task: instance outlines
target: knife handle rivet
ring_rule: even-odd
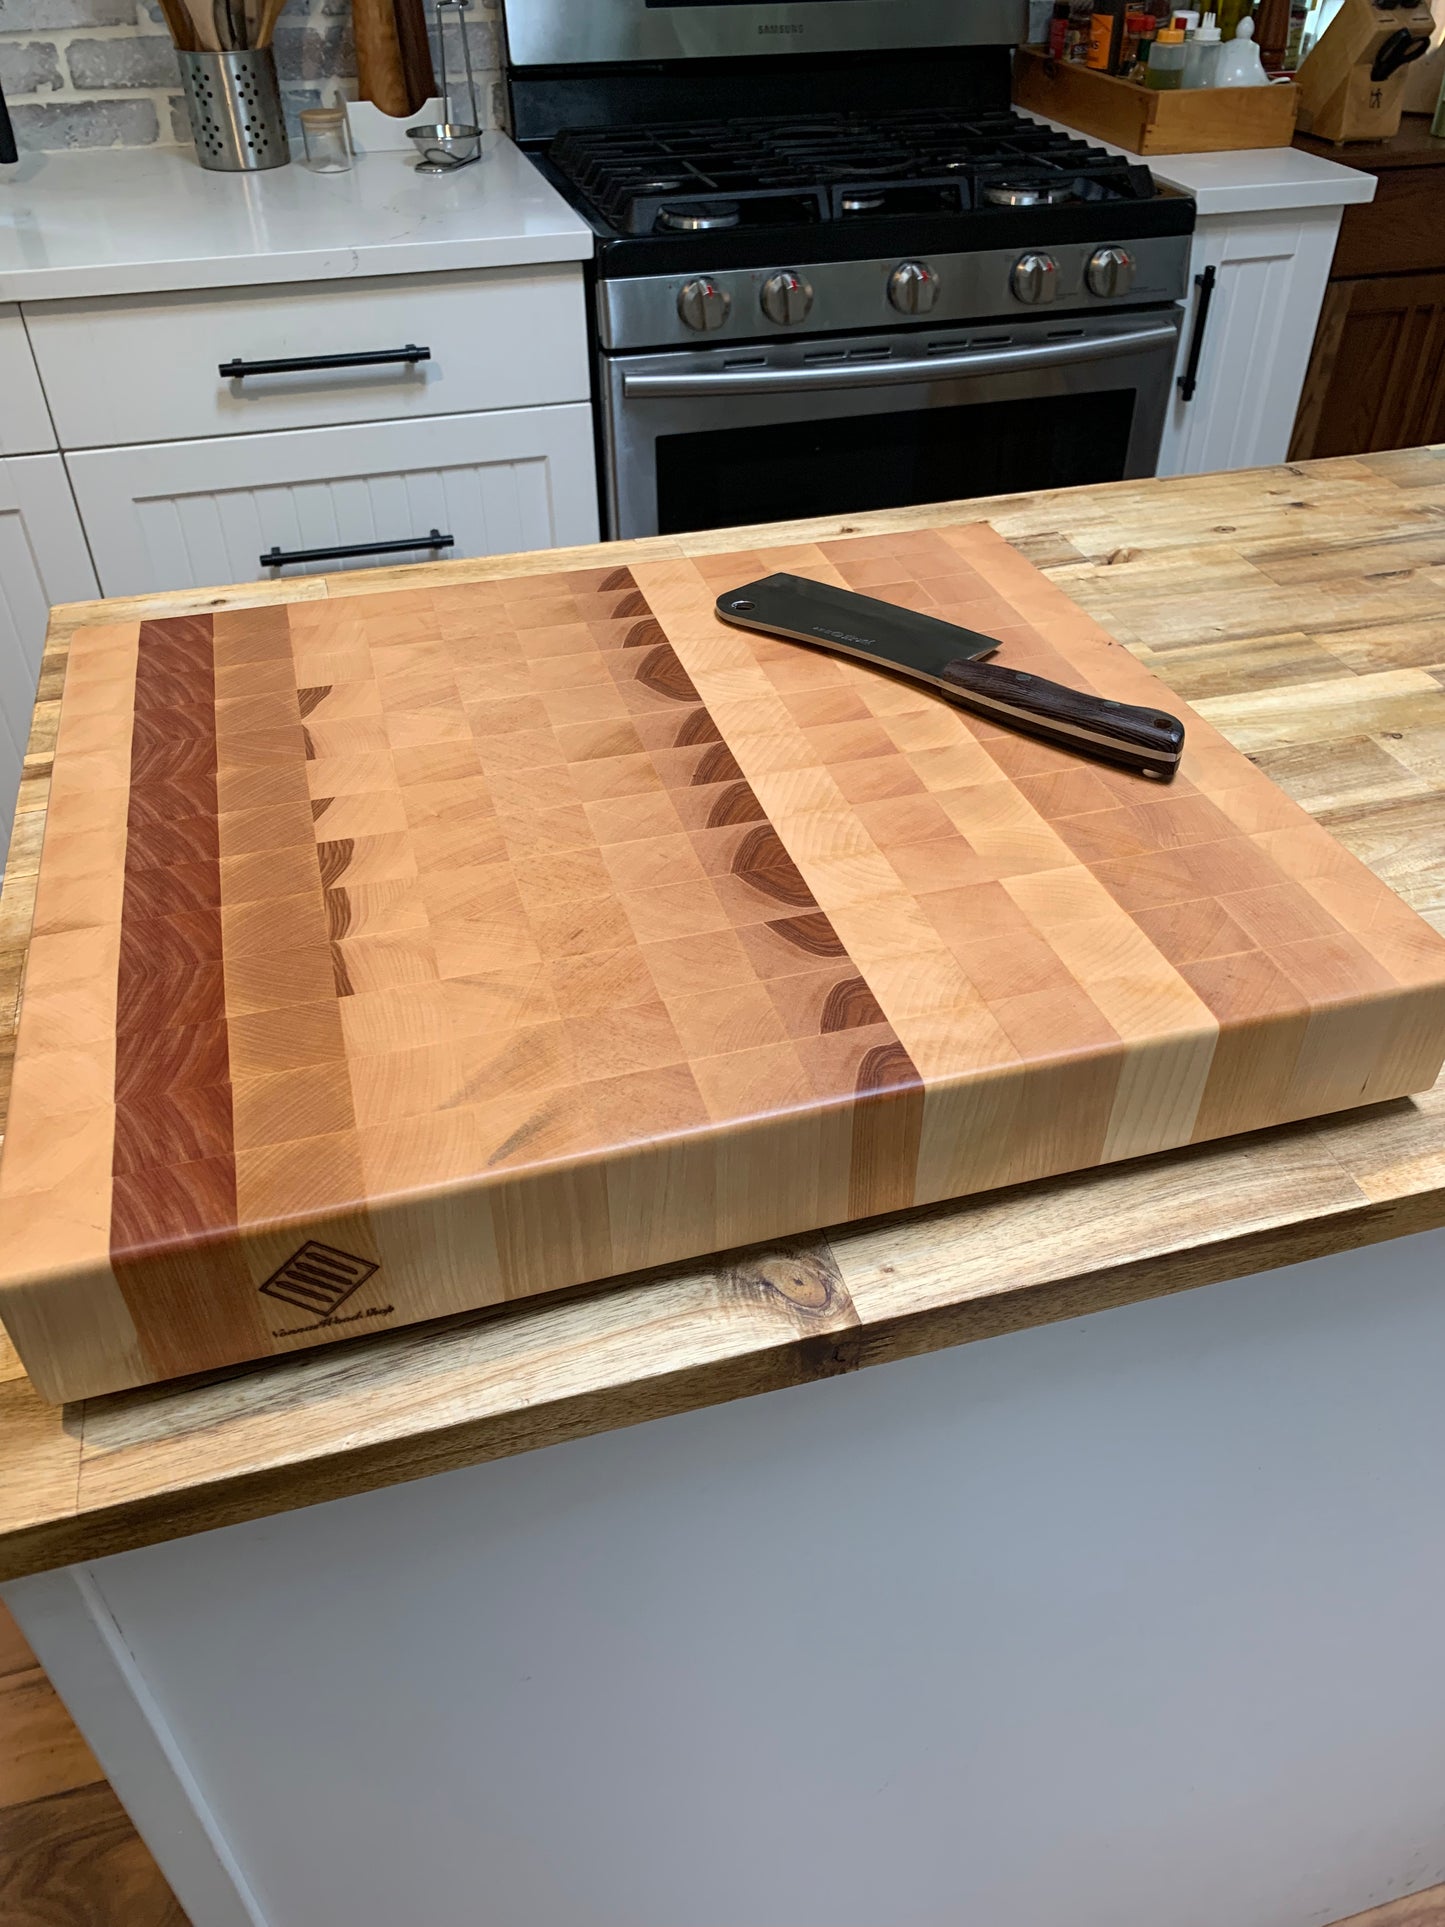
[[[755,606],[753,602],[745,598],[737,598],[730,602],[729,607],[735,611],[751,611]]]

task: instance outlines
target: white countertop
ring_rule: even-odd
[[[188,149],[101,150],[27,155],[18,167],[0,172],[0,302],[283,283],[585,260],[592,255],[593,233],[504,135],[489,133],[481,161],[449,178],[417,175],[409,148],[361,154],[349,174],[317,175],[298,163],[254,175],[202,171]],[[1149,158],[1155,177],[1194,195],[1201,216],[1343,205],[1373,198],[1374,177],[1290,147]]]
[[[1146,163],[1157,179],[1193,194],[1201,216],[1338,206],[1371,201],[1377,185],[1373,176],[1292,147],[1147,157]]]
[[[583,260],[592,255],[593,233],[503,134],[490,133],[480,161],[448,178],[418,175],[410,148],[362,154],[348,173],[320,176],[298,163],[252,175],[202,171],[188,149],[103,150],[27,155],[18,167],[0,171],[0,302],[281,283]]]
[[[1080,136],[1148,167],[1157,180],[1194,195],[1200,216],[1340,206],[1372,201],[1376,187],[1374,176],[1289,146],[1210,153],[1140,156],[1088,133]],[[1019,108],[1031,118],[1079,135],[1080,131]]]

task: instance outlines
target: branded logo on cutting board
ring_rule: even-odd
[[[307,1241],[259,1288],[261,1293],[286,1302],[327,1322],[343,1303],[380,1268],[378,1264],[315,1241]]]

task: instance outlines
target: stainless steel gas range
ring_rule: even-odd
[[[515,137],[597,233],[591,288],[604,524],[615,538],[1144,476],[1155,466],[1176,355],[1194,206],[1139,165],[1020,117],[1009,109],[1009,49],[1023,31],[1023,0],[505,0]]]

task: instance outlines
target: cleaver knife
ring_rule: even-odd
[[[716,613],[727,622],[844,654],[933,688],[952,701],[990,721],[1043,738],[1060,746],[1168,781],[1178,769],[1184,742],[1184,724],[1160,709],[1134,707],[980,659],[1000,648],[998,640],[928,615],[786,573],[776,573],[724,593],[716,602]]]

